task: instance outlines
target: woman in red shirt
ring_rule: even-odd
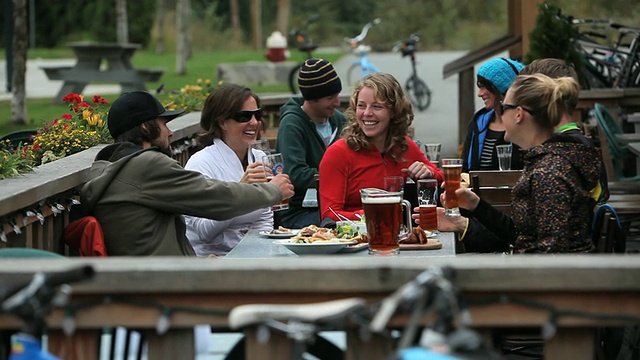
[[[350,219],[357,220],[356,214],[363,214],[359,190],[363,188],[383,188],[384,176],[400,176],[416,180],[424,178],[436,178],[440,183],[445,179],[442,171],[429,161],[418,147],[406,134],[413,120],[413,113],[410,101],[405,96],[401,86],[393,76],[387,73],[374,73],[365,77],[359,84],[351,97],[349,109],[345,113],[349,121],[342,134],[344,138],[337,141],[326,150],[319,167],[321,218],[331,218],[339,221],[329,208]]]

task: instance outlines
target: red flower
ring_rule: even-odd
[[[70,102],[76,104],[76,103],[80,103],[82,100],[81,96],[78,94],[72,93],[70,93],[65,96],[64,96],[62,100],[65,102]]]
[[[57,123],[59,119],[54,119],[51,124],[51,126],[55,126]],[[64,119],[64,114],[63,117]]]
[[[72,115],[70,114],[63,114],[62,117],[63,119],[70,120],[72,119]],[[51,124],[54,125],[56,124]],[[57,120],[56,121],[57,123]]]
[[[99,95],[94,95],[92,99],[92,102],[96,104],[109,104],[109,102],[105,99],[103,98]]]
[[[33,145],[33,150],[34,150],[36,151],[40,149],[40,145],[36,144]]]

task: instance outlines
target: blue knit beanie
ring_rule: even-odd
[[[298,83],[301,94],[305,100],[312,100],[334,95],[339,93],[342,89],[341,82],[334,68],[330,62],[324,59],[308,59],[301,65],[298,77]]]
[[[515,60],[503,58],[496,58],[484,63],[478,70],[478,78],[482,77],[491,83],[500,93],[504,95],[519,73],[524,67],[525,65]]]

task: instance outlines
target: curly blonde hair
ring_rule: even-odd
[[[372,73],[363,78],[357,86],[350,99],[349,107],[346,111],[345,114],[349,122],[342,134],[348,147],[354,151],[358,151],[370,148],[369,140],[356,121],[356,107],[360,91],[365,87],[372,89],[376,99],[387,105],[390,111],[390,118],[385,145],[386,146],[382,151],[389,154],[396,161],[400,161],[403,155],[408,149],[406,137],[414,117],[411,103],[405,95],[400,84],[391,74],[385,73]]]

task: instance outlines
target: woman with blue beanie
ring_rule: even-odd
[[[497,58],[489,61],[480,66],[477,76],[478,97],[482,98],[485,107],[477,111],[468,126],[467,135],[464,142],[462,155],[463,163],[463,173],[472,170],[498,170],[499,166],[495,146],[503,144],[510,144],[504,140],[505,129],[501,117],[499,106],[509,87],[515,79],[524,65],[517,61],[505,58]],[[523,165],[518,148],[514,144],[514,151],[512,152],[511,169],[522,169]]]

